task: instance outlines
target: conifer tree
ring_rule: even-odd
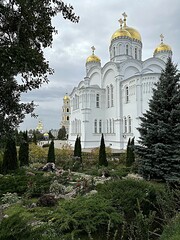
[[[134,149],[134,138],[132,138],[132,140],[129,138],[127,146],[126,162],[126,167],[130,167],[132,165],[135,160]]]
[[[8,171],[15,170],[18,168],[17,153],[15,141],[13,138],[9,137],[7,141],[5,149],[3,158],[2,169],[3,173],[7,173]]]
[[[47,162],[51,162],[55,163],[55,154],[54,145],[54,141],[52,140],[49,147],[48,154],[48,158]]]
[[[106,156],[106,152],[104,138],[103,134],[102,134],[100,146],[99,153],[99,165],[102,166],[103,165],[104,166],[108,166],[108,162]]]
[[[23,133],[23,138],[22,138],[19,150],[19,158],[20,166],[28,166],[29,164],[29,147],[28,138],[27,131]]]
[[[74,147],[74,157],[78,156],[78,137],[77,135]]]
[[[149,110],[140,118],[141,122],[140,126],[138,129],[140,133],[140,146],[136,146],[136,151],[139,156],[140,171],[145,178],[157,178],[162,179],[166,181],[180,179],[180,85],[179,78],[180,80],[180,75],[177,70],[177,66],[173,64],[171,58],[169,58],[165,68],[162,72],[159,81],[155,84],[156,88],[153,90],[153,94],[152,98],[149,102]]]

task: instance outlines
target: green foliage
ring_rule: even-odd
[[[82,157],[81,148],[81,141],[79,136],[78,135],[75,142],[74,151],[74,157],[80,157],[81,158]]]
[[[29,164],[29,145],[28,140],[27,131],[23,133],[23,140],[22,138],[19,150],[19,158],[20,166],[28,166]]]
[[[43,49],[52,46],[53,36],[56,31],[52,24],[52,18],[56,16],[58,13],[62,13],[63,17],[72,21],[73,22],[78,22],[79,18],[73,12],[73,7],[66,5],[63,1],[57,0],[53,0],[44,1],[34,0],[32,5],[31,1],[16,0],[12,1],[8,0],[0,2],[1,41],[0,42],[0,70],[1,74],[0,79],[1,90],[0,95],[0,133],[5,134],[9,132],[19,125],[25,117],[26,114],[32,113],[35,107],[34,102],[26,103],[21,103],[21,97],[22,93],[30,91],[34,89],[38,89],[43,83],[48,82],[47,74],[52,74],[53,70],[49,67],[49,63],[45,59]],[[20,75],[20,81],[15,79],[16,75]]]
[[[8,192],[4,194],[3,195],[1,199],[1,202],[4,204],[9,203],[7,204],[12,204],[17,203],[20,199],[20,197],[18,197],[17,193],[10,193]]]
[[[46,163],[47,161],[47,156],[48,152],[47,148],[43,148],[39,146],[34,144],[35,143],[31,143],[29,146],[29,161],[32,163],[37,162]]]
[[[58,134],[58,139],[60,140],[62,140],[66,139],[66,133],[67,135],[66,131],[65,126],[63,126],[59,129]]]
[[[7,173],[10,171],[15,170],[18,168],[17,154],[15,141],[14,139],[9,137],[7,140],[7,141],[4,153],[2,167],[2,172],[6,174]]]
[[[126,167],[129,167],[133,165],[131,164],[133,164],[135,160],[134,149],[134,138],[132,138],[132,140],[129,138],[127,146],[126,161]]]
[[[62,207],[58,210],[58,215],[54,221],[56,226],[59,227],[59,231],[65,234],[66,238],[64,239],[69,239],[68,236],[73,233],[76,238],[83,236],[89,236],[89,232],[93,236],[98,234],[104,239],[106,235],[107,226],[110,219],[112,224],[111,227],[115,229],[119,227],[117,226],[122,223],[123,217],[115,212],[114,208],[111,206],[109,201],[97,196],[95,197],[80,197],[73,200],[62,203]]]
[[[52,140],[49,147],[48,154],[47,162],[51,162],[55,163],[55,154],[54,145],[54,141]]]
[[[179,240],[180,234],[180,214],[176,213],[178,214],[173,218],[175,219],[170,220],[172,221],[168,223],[170,224],[166,226],[163,232],[161,238],[160,236],[160,240]]]
[[[47,177],[43,176],[43,173],[36,174],[35,176],[27,176],[25,172],[23,171],[21,171],[11,175],[5,175],[0,178],[1,187],[0,190],[0,198],[5,194],[8,192],[11,193],[15,193],[15,192],[20,196],[22,196],[24,194],[30,197],[38,197],[42,194],[48,193],[52,179],[52,177],[51,176]]]
[[[180,101],[180,87],[179,82],[180,74],[177,69],[177,66],[173,65],[171,58],[169,58],[166,65],[165,70],[162,71],[159,81],[156,85],[156,89],[153,89],[153,94],[152,98],[149,102],[149,110],[145,112],[141,118],[141,123],[138,129],[140,133],[140,139],[139,143],[142,145],[136,146],[136,151],[139,157],[139,161],[140,171],[142,175],[146,178],[158,178],[167,181],[177,181],[180,177],[180,166],[179,162],[180,156],[179,146],[180,142],[180,109],[179,105]]]
[[[31,228],[28,226],[27,221],[22,218],[19,213],[17,213],[10,218],[4,219],[3,220],[0,224],[0,239],[3,240],[21,240],[26,239],[30,237]]]
[[[106,152],[104,138],[103,134],[102,134],[100,146],[99,151],[99,165],[102,166],[103,165],[104,166],[108,166],[108,162],[106,156]]]

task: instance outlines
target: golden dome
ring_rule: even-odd
[[[131,38],[131,34],[127,31],[124,29],[118,29],[113,35],[112,34],[111,41],[116,38],[123,37],[127,37]]]
[[[100,57],[97,57],[95,54],[94,56],[95,47],[93,46],[91,47],[92,51],[92,55],[91,55],[86,59],[86,63],[93,62],[99,62],[102,61],[98,58]]]
[[[158,45],[154,51],[154,55],[155,54],[162,51],[172,51],[171,47],[168,45],[161,42],[162,43]]]
[[[70,99],[68,95],[65,95],[63,99],[64,100],[69,100]]]
[[[141,41],[141,36],[139,32],[135,29],[131,27],[125,26],[127,27],[122,28],[129,32],[133,40],[134,39]]]
[[[119,37],[128,37],[132,39],[137,39],[135,40],[141,41],[141,36],[139,32],[135,29],[127,26],[126,24],[126,20],[127,16],[126,13],[123,13],[124,20],[120,19],[118,20],[120,24],[120,29],[119,29],[112,35],[111,40],[111,41],[116,38]],[[124,22],[124,26],[122,28],[122,26]]]
[[[86,63],[91,62],[100,62],[100,60],[96,55],[92,55],[88,57],[86,61]]]

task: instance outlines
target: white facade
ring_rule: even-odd
[[[142,43],[140,34],[133,28],[129,28],[126,24],[126,15],[124,14],[124,21],[120,20],[120,28],[112,35],[111,42],[109,49],[110,55],[110,61],[102,66],[99,58],[93,54],[96,48],[92,47],[93,52],[91,56],[87,58],[86,65],[86,75],[83,81],[81,81],[77,87],[75,87],[70,95],[70,101],[71,109],[69,135],[69,143],[73,145],[78,134],[81,138],[81,142],[82,148],[90,148],[99,147],[102,132],[104,135],[106,146],[110,146],[114,149],[122,149],[126,148],[129,137],[135,137],[136,142],[140,134],[137,129],[140,122],[139,118],[148,108],[148,101],[152,95],[152,90],[154,83],[158,81],[162,70],[168,57],[173,55],[170,47],[163,43],[163,37],[161,34],[161,44],[155,49],[153,57],[142,61]]]

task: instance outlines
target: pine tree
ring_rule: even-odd
[[[108,162],[106,158],[106,152],[104,138],[103,134],[102,134],[100,146],[99,153],[99,165],[102,166],[103,165],[104,166],[108,166]]]
[[[22,138],[19,150],[19,158],[20,166],[28,166],[29,164],[29,147],[28,138],[27,131],[23,133],[23,138]]]
[[[55,154],[54,145],[54,141],[52,140],[49,147],[48,154],[48,158],[47,162],[51,162],[55,163]]]
[[[16,170],[18,167],[17,154],[15,140],[13,138],[9,137],[7,141],[5,149],[3,158],[2,169],[3,173],[6,173],[12,170]]]
[[[132,140],[129,138],[127,146],[126,162],[126,167],[130,167],[132,165],[135,160],[134,149],[134,138],[132,138]]]
[[[140,118],[141,122],[140,126],[138,129],[140,133],[140,146],[136,146],[136,151],[139,156],[140,171],[145,178],[157,178],[165,180],[173,180],[180,179],[180,85],[179,83],[180,75],[177,70],[177,66],[173,64],[171,59],[169,57],[165,68],[162,72],[159,81],[155,84],[156,88],[153,90],[153,94],[152,98],[149,102],[149,110]]]

